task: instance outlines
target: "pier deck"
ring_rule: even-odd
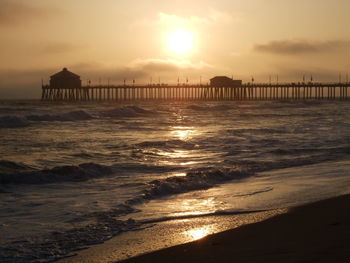
[[[200,100],[204,101],[217,100],[231,100],[233,101],[258,100],[348,100],[350,93],[350,83],[288,83],[280,84],[248,83],[240,86],[232,87],[217,87],[206,85],[158,85],[108,86],[87,86],[72,89],[66,88],[53,88],[47,85],[42,86],[42,101],[125,101],[148,100]]]

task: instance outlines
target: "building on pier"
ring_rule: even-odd
[[[242,80],[234,80],[228,77],[224,76],[217,76],[215,77],[210,79],[210,86],[215,87],[238,87],[242,86]]]
[[[63,68],[63,70],[55,74],[50,77],[50,88],[57,89],[77,89],[81,88],[82,84],[81,81],[80,76],[74,73],[67,70],[67,68]]]
[[[42,85],[42,100],[49,101],[84,101],[89,100],[89,89],[86,87],[82,87],[82,83],[79,75],[78,75],[67,70],[67,68],[63,68],[63,70],[55,74],[50,77],[50,85]]]

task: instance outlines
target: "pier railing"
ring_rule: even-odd
[[[233,87],[216,87],[208,85],[155,85],[111,86],[86,86],[79,88],[53,88],[47,85],[42,86],[42,100],[47,101],[124,101],[147,100],[234,100],[238,101],[251,100],[345,100],[349,100],[350,90],[350,83],[287,83],[279,84],[249,83]]]

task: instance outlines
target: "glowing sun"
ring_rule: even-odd
[[[189,32],[181,29],[177,29],[179,30],[174,31],[169,34],[167,39],[168,41],[168,46],[170,50],[174,53],[178,55],[184,55],[190,52],[193,48],[193,35]]]

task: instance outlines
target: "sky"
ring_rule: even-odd
[[[347,13],[350,9],[350,0],[202,0],[198,1],[184,0],[171,1],[161,0],[0,0],[0,99],[15,98],[38,98],[41,92],[41,79],[47,84],[50,76],[65,67],[81,76],[84,86],[89,79],[94,84],[123,84],[124,78],[128,84],[135,80],[136,84],[156,83],[160,82],[169,84],[188,81],[190,83],[208,82],[211,77],[218,75],[225,75],[248,82],[254,77],[255,82],[268,82],[271,77],[274,82],[278,75],[279,81],[302,81],[304,74],[306,79],[312,76],[315,81],[338,81],[340,73],[343,82],[350,71],[350,17]]]

